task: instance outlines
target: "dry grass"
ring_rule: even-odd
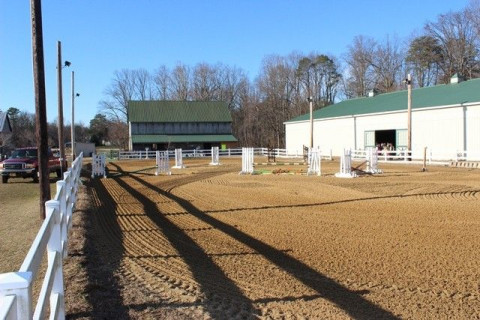
[[[37,233],[42,222],[39,213],[39,183],[33,183],[31,179],[11,178],[7,184],[0,184],[0,213],[1,217],[0,232],[0,273],[16,271],[20,266],[32,243]],[[51,192],[53,196],[56,189],[53,176],[51,174]]]
[[[273,175],[240,176],[240,160],[223,160],[220,167],[208,167],[209,159],[188,160],[184,170],[174,171],[172,176],[153,176],[153,162],[137,161],[110,163],[110,179],[98,179],[86,183],[74,221],[65,278],[67,309],[70,319],[96,318],[249,319],[355,318],[362,319],[385,318],[476,318],[480,312],[479,282],[480,276],[480,218],[478,211],[480,196],[480,170],[433,167],[423,174],[418,166],[381,165],[386,173],[376,176],[363,176],[354,180],[333,178],[339,162],[322,162],[322,178],[299,175]],[[281,167],[293,173],[301,173],[300,166]]]

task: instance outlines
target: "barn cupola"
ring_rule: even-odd
[[[450,84],[456,84],[461,82],[464,81],[464,78],[457,73],[453,75],[450,80]]]

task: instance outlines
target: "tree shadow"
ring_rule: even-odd
[[[345,287],[284,252],[269,245],[239,230],[235,227],[219,220],[207,214],[196,207],[189,201],[173,194],[147,182],[138,177],[127,172],[123,172],[144,186],[174,201],[178,204],[185,210],[197,218],[229,236],[262,255],[265,258],[294,277],[306,286],[312,289],[319,295],[325,299],[333,303],[352,317],[356,319],[400,319],[388,310],[385,310],[362,297],[362,292],[356,292]],[[189,263],[198,263],[197,259],[189,259]],[[171,226],[175,232],[181,231],[175,226]],[[205,179],[205,175],[199,175],[198,180]],[[135,194],[141,198],[146,198],[144,197],[134,190]],[[114,164],[118,171],[122,171],[120,167]],[[147,213],[149,209],[157,210],[156,208],[145,208]],[[216,174],[211,172],[207,174],[211,176]],[[220,175],[225,172],[219,172],[215,175]],[[187,183],[187,180],[178,184]],[[158,221],[158,216],[153,217]],[[162,216],[161,220],[165,220]]]
[[[379,200],[416,197],[425,197],[448,196],[455,196],[459,197],[464,195],[467,192],[476,194],[480,192],[480,190],[464,190],[466,191],[443,192],[418,193],[412,194],[378,196],[348,199],[333,201],[322,202],[312,203],[308,203],[289,205],[270,205],[254,207],[248,207],[236,208],[213,210],[207,210],[203,213],[224,213],[229,212],[250,211],[278,209],[289,209],[305,207],[312,207],[332,205],[357,202]]]
[[[178,253],[182,260],[187,264],[194,279],[199,285],[205,297],[203,301],[197,304],[204,307],[212,318],[217,319],[232,318],[242,314],[247,317],[258,313],[250,299],[244,295],[240,288],[233,282],[213,260],[211,256],[201,247],[184,231],[167,218],[158,208],[156,203],[124,181],[119,177],[114,177],[115,182],[133,197],[142,204],[145,213]],[[227,312],[230,314],[225,314],[225,309],[218,310],[218,303],[225,296],[235,297],[235,302],[231,301],[221,302],[230,304]],[[122,169],[115,164],[110,163],[120,171]],[[129,176],[142,181],[141,179],[129,175]]]
[[[101,182],[97,179],[85,179],[90,199],[94,199],[95,204],[91,204],[85,215],[85,241],[83,249],[85,259],[81,262],[86,271],[88,281],[85,286],[84,293],[92,311],[86,311],[67,315],[67,319],[74,319],[87,317],[94,319],[130,319],[128,309],[122,302],[121,287],[115,273],[119,268],[125,251],[121,239],[121,230],[116,219],[115,214],[116,205],[114,200]],[[110,231],[110,236],[105,236],[103,226],[107,226]],[[71,257],[76,254],[70,254]]]

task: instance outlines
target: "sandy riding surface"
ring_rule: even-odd
[[[421,172],[417,165],[381,165],[384,174],[353,179],[341,179],[333,177],[339,166],[338,162],[322,162],[322,177],[309,177],[301,174],[239,175],[241,160],[222,160],[222,166],[208,166],[208,159],[185,161],[186,169],[172,171],[172,176],[154,176],[153,161],[114,162],[109,164],[109,178],[86,181],[78,211],[75,216],[69,257],[65,263],[66,305],[69,318],[208,319],[296,319],[311,318],[345,319],[448,318],[472,319],[480,316],[480,169],[430,167],[428,172]],[[282,169],[298,173],[306,169],[293,165]]]

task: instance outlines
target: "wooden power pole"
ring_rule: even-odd
[[[45,219],[46,215],[45,208],[45,202],[51,199],[48,166],[48,139],[47,128],[46,105],[45,79],[44,68],[43,34],[42,27],[41,0],[30,0],[31,8],[32,41],[33,63],[33,70],[35,99],[36,121],[36,142],[38,150],[39,168],[40,200],[40,215],[41,219]]]
[[[412,145],[412,130],[411,126],[412,114],[412,92],[411,75],[409,74],[408,73],[406,81],[407,87],[407,96],[408,94],[407,101],[407,113],[408,117],[407,132],[407,148],[409,156],[411,155]],[[409,160],[411,160],[410,157]]]
[[[309,145],[310,149],[313,149],[313,97],[311,96],[309,96],[308,101],[309,101],[310,117],[310,138]]]
[[[66,171],[66,159],[64,143],[64,134],[63,111],[63,102],[62,79],[62,71],[63,65],[62,67],[61,48],[61,43],[59,40],[57,43],[57,78],[58,100],[58,140],[60,153],[62,172]]]

